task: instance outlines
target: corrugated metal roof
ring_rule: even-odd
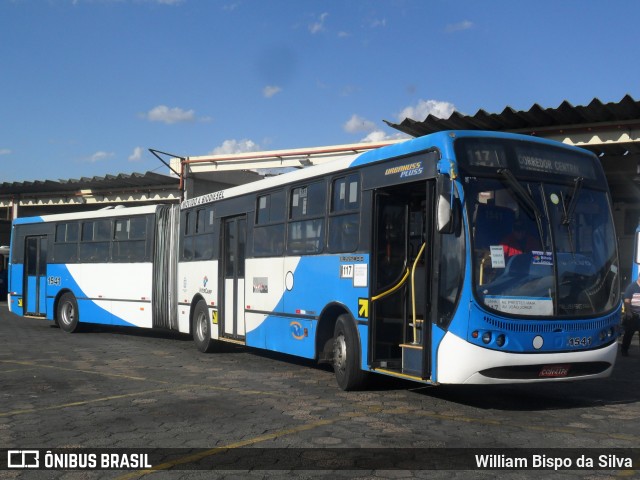
[[[616,123],[623,124],[636,121],[640,124],[640,102],[633,99],[630,95],[626,95],[619,103],[603,103],[595,97],[587,106],[573,106],[566,100],[556,108],[543,108],[536,103],[528,111],[517,111],[508,106],[500,113],[488,113],[484,110],[480,110],[474,115],[470,116],[455,112],[447,119],[443,119],[430,115],[422,121],[407,118],[398,124],[385,121],[391,127],[415,137],[445,130],[483,130],[516,132],[530,134],[536,134],[542,131],[547,132],[593,127],[599,124],[607,124],[607,128],[615,128]]]
[[[139,173],[98,176],[56,181],[49,180],[41,181],[7,182],[0,183],[0,196],[39,194],[54,194],[74,192],[82,190],[109,191],[121,191],[134,189],[162,188],[179,189],[179,180],[176,178],[151,172]]]

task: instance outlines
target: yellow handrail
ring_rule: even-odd
[[[416,315],[415,276],[415,271],[420,258],[424,251],[427,243],[423,243],[413,264],[411,276],[412,300],[413,327],[413,344],[417,344],[417,328]]]
[[[393,293],[403,286],[409,275],[409,269],[408,267],[403,276],[397,284],[388,290],[379,294],[375,296],[371,297],[371,302],[373,302]]]

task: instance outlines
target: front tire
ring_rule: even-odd
[[[70,292],[66,292],[61,297],[58,302],[57,308],[56,321],[59,327],[64,331],[68,333],[72,333],[77,331],[79,327],[79,312],[76,297]]]
[[[211,325],[209,313],[206,303],[201,299],[196,305],[193,316],[192,325],[192,332],[194,341],[199,351],[207,354],[213,350],[213,341],[211,338]]]
[[[363,387],[366,379],[366,373],[361,368],[361,355],[357,331],[353,321],[349,315],[343,314],[338,317],[334,330],[333,365],[334,371],[338,385],[341,389],[346,391],[359,389]]]

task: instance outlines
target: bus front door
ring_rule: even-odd
[[[26,237],[24,265],[24,277],[23,310],[25,315],[40,316],[46,316],[46,280],[47,258],[47,236],[30,236]]]
[[[419,183],[380,189],[375,194],[372,288],[370,302],[370,320],[369,358],[371,367],[422,379],[430,378],[429,352],[430,344],[430,323],[427,319],[430,285],[428,271],[429,257],[426,243],[427,233],[430,229],[426,213],[430,190],[428,183]]]
[[[243,340],[245,336],[245,310],[244,306],[245,296],[245,267],[246,233],[246,216],[238,216],[223,219],[223,236],[222,240],[221,265],[222,272],[220,276],[223,280],[221,285],[222,291],[220,298],[223,299],[221,316],[222,324],[221,337],[237,340]]]

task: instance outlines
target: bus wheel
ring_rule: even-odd
[[[68,292],[63,294],[58,303],[56,319],[58,325],[64,332],[72,333],[78,330],[79,322],[79,314],[77,302],[75,297],[72,293]]]
[[[349,315],[343,314],[338,317],[334,331],[333,366],[337,382],[340,388],[346,391],[360,389],[364,384],[366,373],[360,368],[360,350],[358,342],[358,336],[354,324]]]
[[[207,304],[201,299],[196,305],[194,312],[192,330],[194,340],[198,349],[199,350],[204,353],[210,353],[213,349],[213,341],[211,338],[211,327],[209,314]]]

